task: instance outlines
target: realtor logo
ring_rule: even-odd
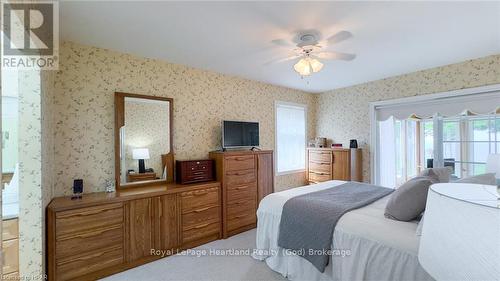
[[[3,68],[36,69],[57,69],[58,63],[57,57],[58,53],[58,2],[2,2],[2,59],[1,63]]]

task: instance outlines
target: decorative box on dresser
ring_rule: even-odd
[[[71,197],[61,197],[53,199],[47,209],[48,274],[49,280],[93,280],[125,270],[162,257],[152,253],[152,249],[168,251],[166,255],[175,254],[176,250],[185,249],[203,244],[221,238],[221,190],[219,181],[187,185],[169,184],[136,188],[114,193],[96,193],[84,194],[81,200],[71,200]]]
[[[354,149],[338,148],[307,148],[308,170],[308,180],[310,184],[332,180],[358,181],[362,181],[362,150],[359,148]]]
[[[249,151],[218,151],[210,152],[210,158],[215,160],[216,180],[221,182],[222,190],[222,199],[223,237],[225,238],[256,227],[256,212],[258,204],[262,198],[274,191],[274,180],[273,151],[269,150]]]
[[[209,181],[214,180],[213,160],[186,160],[182,161],[176,160],[176,181],[181,184]]]

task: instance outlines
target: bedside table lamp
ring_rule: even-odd
[[[136,148],[138,149],[133,149],[132,154],[133,154],[133,158],[134,160],[138,160],[139,169],[139,173],[145,173],[145,165],[144,160],[146,159],[150,159],[149,150],[150,149],[144,148]]]
[[[499,224],[500,220],[500,209],[497,204],[496,186],[459,183],[443,183],[441,184],[434,184],[429,188],[422,234],[419,246],[418,259],[423,268],[436,280],[497,280],[500,275],[500,248],[499,244],[500,230]]]

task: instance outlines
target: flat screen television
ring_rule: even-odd
[[[251,122],[229,121],[222,121],[222,145],[223,149],[229,148],[246,147],[255,147],[259,146],[259,122]]]

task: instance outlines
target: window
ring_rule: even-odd
[[[386,138],[379,137],[379,149],[381,154],[379,158],[379,166],[386,170],[388,166],[383,162],[392,161],[384,146],[394,146],[395,165],[393,173],[380,173],[379,184],[386,186],[398,186],[416,175],[425,168],[444,166],[452,168],[452,176],[456,179],[486,173],[486,160],[489,154],[500,153],[500,120],[496,114],[484,115],[464,116],[449,118],[438,117],[418,120],[413,119],[386,121],[380,122],[379,128],[386,128],[378,133]],[[434,161],[436,156],[433,148],[436,143],[441,149],[442,164],[438,164]],[[442,137],[440,138],[435,129],[435,125],[442,128]],[[393,122],[393,126],[388,127],[382,123]],[[391,136],[393,141],[387,140],[387,136]],[[392,179],[387,180],[387,177],[395,178],[395,183]],[[388,131],[394,131],[394,136]]]
[[[419,152],[418,154],[420,136],[418,134],[419,127],[418,126],[418,122],[414,120],[409,119],[407,120],[395,120],[394,129],[396,148],[395,152],[396,160],[396,185],[400,185],[409,179],[417,175],[419,166],[418,163]]]
[[[450,167],[454,178],[461,178],[481,174],[486,171],[486,160],[489,154],[500,153],[500,121],[498,105],[500,101],[500,84],[496,85],[466,89],[431,95],[376,102],[371,103],[371,138],[374,145],[372,172],[372,181],[376,184],[389,187],[396,187],[416,175],[425,168],[438,167]]]
[[[276,120],[276,156],[277,160],[276,166],[277,174],[283,174],[301,171],[305,170],[306,130],[306,124],[307,108],[305,105],[282,102],[276,102],[275,108]]]

